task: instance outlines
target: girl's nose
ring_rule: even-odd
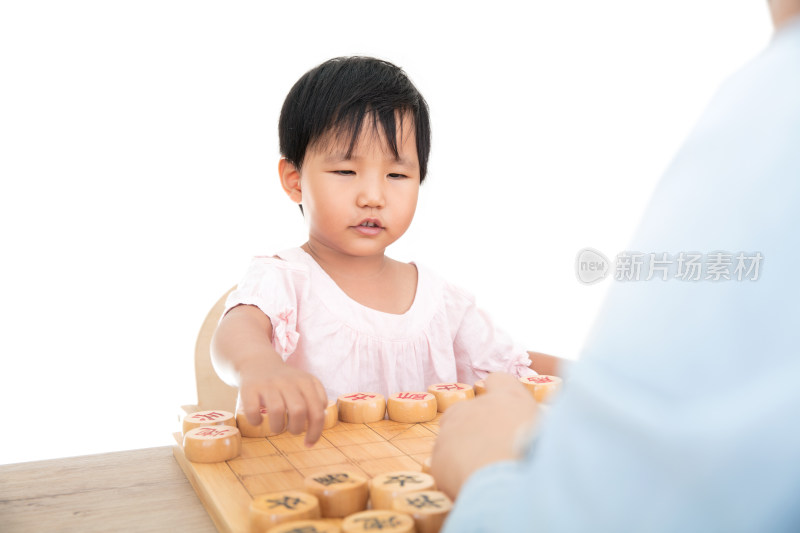
[[[359,190],[357,200],[359,207],[384,207],[385,201],[384,180],[382,176],[364,176],[359,182]]]

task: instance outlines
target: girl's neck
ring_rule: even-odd
[[[358,279],[365,280],[376,278],[384,273],[391,260],[383,254],[368,256],[350,256],[339,253],[324,246],[308,241],[300,247],[305,251],[334,279],[354,280]]]

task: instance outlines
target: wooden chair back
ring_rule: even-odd
[[[199,411],[216,409],[234,412],[236,407],[238,388],[230,386],[221,380],[214,370],[211,360],[210,348],[211,340],[222,315],[227,297],[236,287],[234,286],[228,291],[216,302],[207,315],[200,329],[195,346],[195,370],[197,397],[197,405],[191,406],[184,406],[183,410],[187,413]]]

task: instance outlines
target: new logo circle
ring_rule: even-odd
[[[605,278],[610,269],[610,264],[608,258],[599,251],[592,248],[584,248],[579,251],[576,257],[575,266],[576,276],[581,283],[586,284],[593,284],[602,280]]]

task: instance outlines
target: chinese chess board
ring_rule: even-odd
[[[264,493],[287,490],[303,490],[303,479],[324,467],[339,466],[353,472],[362,473],[369,478],[385,472],[407,470],[421,471],[423,461],[430,456],[438,430],[441,413],[437,415],[431,422],[411,424],[385,420],[364,424],[339,423],[324,432],[313,448],[305,448],[302,435],[292,435],[287,432],[267,438],[242,438],[242,455],[229,461],[217,463],[193,463],[187,460],[183,451],[181,433],[175,433],[174,456],[194,488],[221,533],[249,533],[249,505],[254,496]]]

